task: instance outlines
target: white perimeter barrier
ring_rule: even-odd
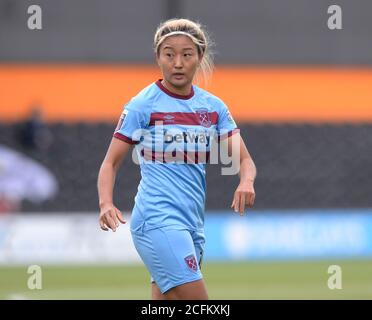
[[[77,214],[73,213],[59,214],[44,214],[0,215],[0,265],[15,264],[102,264],[129,263],[137,263],[141,261],[133,245],[129,229],[129,220],[126,225],[121,225],[116,232],[106,232],[101,230],[98,223],[98,213],[91,214],[87,213]],[[129,216],[125,216],[126,221]]]

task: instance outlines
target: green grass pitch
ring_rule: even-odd
[[[337,261],[326,261],[276,262],[263,262],[205,263],[202,269],[209,294],[211,299],[372,299],[372,260],[341,260]],[[31,275],[27,273],[27,266],[7,267],[0,267],[0,299],[150,299],[149,275],[143,265],[127,266],[42,266],[42,290],[30,290],[27,286],[28,279]],[[328,267],[335,264],[340,265],[342,272],[342,289],[329,289],[327,285],[329,276]]]

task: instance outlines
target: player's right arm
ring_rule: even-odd
[[[113,190],[117,172],[123,159],[124,159],[132,145],[113,137],[105,157],[99,171],[97,184],[98,190],[100,213],[99,218],[99,222],[101,229],[107,231],[110,229],[115,232],[120,223],[126,223],[120,211],[113,205]]]

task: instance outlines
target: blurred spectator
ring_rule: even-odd
[[[20,124],[19,133],[19,138],[20,142],[23,146],[27,148],[41,150],[45,150],[49,148],[53,141],[53,137],[47,125],[43,122],[41,109],[36,106],[32,108],[30,117]]]
[[[0,144],[0,212],[12,212],[21,210],[21,205],[23,200],[27,200],[36,203],[40,203],[54,197],[58,191],[58,184],[56,179],[52,172],[47,168],[37,162],[14,150]]]

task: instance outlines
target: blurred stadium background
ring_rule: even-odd
[[[334,2],[319,0],[268,0],[200,1],[158,0],[154,1],[80,0],[46,1],[0,0],[0,299],[149,299],[149,276],[134,250],[127,225],[114,234],[100,232],[97,221],[98,211],[96,184],[97,174],[123,105],[142,88],[160,77],[152,52],[152,38],[158,24],[169,17],[185,17],[198,20],[207,26],[216,44],[216,71],[207,89],[219,96],[228,104],[258,168],[256,206],[242,218],[234,214],[229,208],[238,180],[237,176],[221,176],[219,166],[209,164],[207,179],[206,227],[207,245],[203,270],[211,298],[226,299],[372,299],[372,19],[372,1],[336,1],[342,9],[343,30],[329,30],[327,8]],[[128,156],[120,169],[115,192],[115,202],[129,218],[140,176],[138,168]],[[43,271],[42,290],[30,290],[27,286],[29,265],[40,265]],[[29,30],[27,9],[33,3],[42,8],[42,30]],[[342,270],[342,290],[329,290],[329,265],[339,265]]]

